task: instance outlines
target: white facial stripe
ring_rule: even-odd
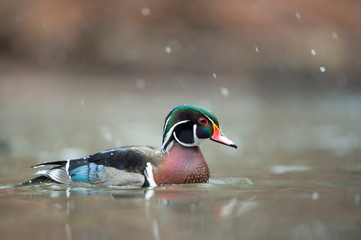
[[[191,121],[189,120],[183,120],[185,121],[181,121],[176,124],[169,130],[167,134],[164,142],[168,142],[166,141],[169,140],[170,136],[171,136],[173,131],[174,131],[174,128],[180,124],[181,124]]]
[[[202,140],[203,139],[199,139],[197,136],[196,132],[197,128],[197,124],[194,124],[193,127],[194,144],[192,145],[197,146],[199,146]]]
[[[163,132],[164,132],[169,121],[171,117],[170,115],[166,120],[166,121],[164,125]]]
[[[181,121],[176,124],[170,129],[166,135],[166,136],[163,142],[162,150],[165,150],[167,149],[164,149],[164,145],[168,143],[168,141],[172,135],[175,127],[179,125],[180,124],[181,124],[191,121],[189,120],[183,120],[185,121]]]
[[[203,115],[205,115],[208,119],[209,120],[213,123],[211,124],[214,124],[213,120],[207,115],[203,113]]]
[[[188,147],[193,147],[194,145],[195,144],[190,144],[181,142],[177,137],[174,131],[174,135],[173,133],[175,139],[176,139],[177,142],[183,146]]]
[[[199,139],[196,134],[197,126],[197,124],[194,124],[193,127],[193,132],[194,142],[192,143],[184,143],[179,140],[176,135],[175,132],[173,133],[174,137],[178,143],[186,147],[192,147],[199,146],[200,144],[203,140],[204,139]]]

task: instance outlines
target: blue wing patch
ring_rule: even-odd
[[[102,172],[104,167],[103,165],[98,165],[92,162],[89,164],[77,167],[69,171],[69,174],[72,180],[75,181],[90,183],[94,183],[103,180]]]

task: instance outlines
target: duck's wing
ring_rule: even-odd
[[[144,187],[155,186],[152,174],[152,164],[158,164],[161,160],[161,156],[153,147],[139,146],[130,146],[112,149],[101,152],[82,158],[62,161],[42,163],[32,167],[36,168],[49,165],[53,165],[53,167],[40,170],[36,174],[41,176],[24,183],[17,185],[22,186],[32,184],[37,184],[45,182],[54,181],[58,183],[71,184],[96,184],[102,186],[121,186]]]

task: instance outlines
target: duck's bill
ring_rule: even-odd
[[[237,148],[237,145],[232,141],[225,136],[223,134],[221,130],[214,124],[213,123],[213,127],[214,131],[212,137],[211,135],[211,140],[215,141],[216,142],[221,143],[228,146],[232,147]]]

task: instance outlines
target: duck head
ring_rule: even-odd
[[[199,106],[189,105],[183,105],[174,108],[166,117],[163,132],[163,139],[161,151],[166,152],[168,151],[174,141],[185,147],[195,147],[200,145],[200,143],[207,139],[232,147],[237,148],[237,145],[223,134],[220,128],[219,123],[215,115],[207,109]]]

